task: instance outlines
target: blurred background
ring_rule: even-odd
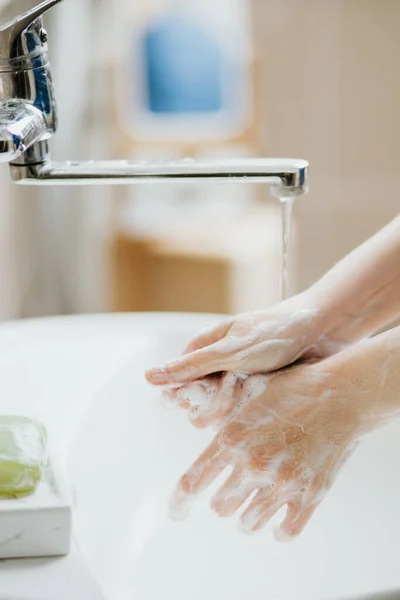
[[[306,158],[311,163],[310,194],[295,202],[291,257],[292,291],[305,289],[346,253],[394,217],[398,211],[400,81],[398,75],[400,3],[395,0],[119,0],[66,0],[47,15],[51,56],[59,108],[60,130],[51,143],[53,159],[141,158],[146,159],[246,156]],[[0,167],[0,320],[47,315],[110,311],[167,310],[210,312],[236,312],[264,307],[279,300],[281,262],[281,207],[264,186],[238,185],[147,185],[128,187],[17,188],[10,185],[7,165]],[[1,22],[35,4],[32,0],[0,0]]]

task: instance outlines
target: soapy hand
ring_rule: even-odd
[[[255,493],[241,517],[242,526],[248,532],[254,532],[264,527],[279,509],[287,505],[286,517],[274,533],[279,540],[294,538],[301,532],[331,487],[343,464],[353,451],[362,435],[375,427],[382,417],[375,400],[385,391],[380,387],[380,378],[375,376],[376,369],[367,356],[363,359],[361,344],[356,353],[361,353],[361,360],[346,351],[320,362],[296,366],[267,376],[257,375],[250,377],[235,391],[237,408],[229,420],[205,451],[180,480],[172,505],[172,513],[178,518],[186,514],[196,496],[203,491],[229,466],[232,472],[212,500],[212,507],[222,517],[230,517]],[[359,367],[362,363],[361,376]]]
[[[303,528],[333,483],[341,466],[354,449],[363,434],[378,426],[384,419],[400,414],[400,327],[372,339],[366,339],[399,316],[400,272],[400,216],[384,229],[337,264],[308,291],[267,310],[239,316],[201,334],[192,341],[181,358],[147,372],[147,380],[154,385],[169,386],[163,396],[169,403],[186,408],[194,423],[200,427],[218,423],[221,429],[211,444],[182,478],[175,494],[173,508],[176,516],[183,516],[195,496],[210,485],[226,467],[232,467],[232,473],[213,499],[213,507],[222,517],[234,514],[246,501],[250,502],[241,519],[246,531],[255,531],[263,527],[280,508],[287,505],[286,517],[276,533],[279,538],[296,536]],[[303,362],[284,371],[273,372],[299,360]]]
[[[309,360],[326,357],[342,349],[347,344],[334,341],[324,334],[324,326],[319,312],[314,306],[308,294],[304,293],[267,310],[239,315],[226,321],[214,328],[200,334],[187,347],[183,356],[161,368],[148,371],[147,378],[152,384],[166,386],[162,395],[164,404],[171,407],[178,406],[187,410],[189,418],[196,427],[201,428],[220,424],[226,419],[237,404],[237,398],[247,376],[256,373],[267,373],[288,365],[300,358]]]
[[[161,386],[171,386],[182,385],[215,373],[226,371],[248,374],[263,373],[275,370],[290,364],[305,355],[327,356],[338,349],[338,344],[331,341],[324,333],[319,311],[313,304],[307,293],[303,293],[266,310],[242,314],[226,320],[218,326],[203,332],[191,341],[181,357],[168,363],[162,367],[149,370],[146,375],[150,383]]]

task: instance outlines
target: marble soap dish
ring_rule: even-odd
[[[60,469],[55,461],[49,460],[41,481],[32,495],[10,499],[0,499],[0,559],[57,556],[69,554],[72,535],[72,496],[64,480]]]

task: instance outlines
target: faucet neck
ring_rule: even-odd
[[[43,27],[42,17],[45,12],[62,0],[45,0],[45,1],[28,11],[16,17],[10,21],[0,26],[0,73],[20,71],[33,69],[47,65],[47,34]]]
[[[47,53],[48,49],[47,44],[47,34],[43,26],[42,18],[39,18],[24,31],[17,36],[12,29],[0,28],[0,73],[9,73],[29,70],[46,65],[48,62]]]

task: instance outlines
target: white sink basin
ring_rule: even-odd
[[[212,433],[194,430],[181,413],[164,409],[158,401],[158,392],[145,383],[143,369],[178,354],[195,331],[216,321],[218,317],[174,314],[137,314],[44,319],[5,325],[0,328],[0,412],[22,412],[44,420],[65,463],[76,495],[75,528],[79,549],[66,559],[0,562],[0,592],[16,597],[52,599],[158,600],[163,597],[178,600],[303,600],[357,597],[380,590],[400,589],[400,423],[394,423],[365,440],[343,472],[332,491],[299,540],[286,546],[276,542],[268,529],[253,538],[239,532],[235,519],[221,520],[207,507],[208,494],[197,504],[186,523],[174,523],[167,515],[168,497],[178,477],[204,447]],[[92,576],[86,573],[84,561]]]

